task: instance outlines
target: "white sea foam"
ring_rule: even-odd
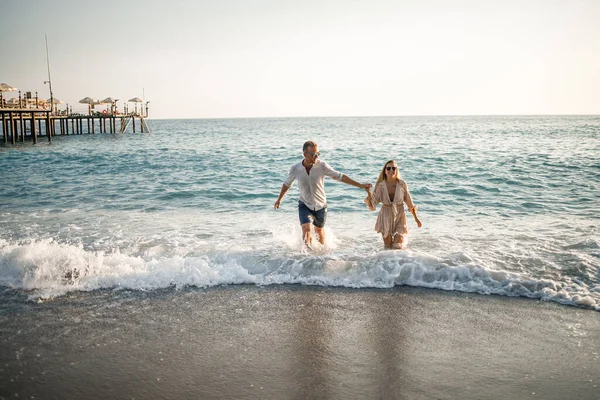
[[[169,287],[210,287],[218,285],[247,284],[265,285],[282,284],[296,284],[359,288],[389,288],[402,285],[510,296],[520,296],[580,306],[600,311],[600,286],[591,287],[582,282],[564,281],[537,278],[524,274],[490,269],[471,262],[457,262],[414,251],[375,251],[365,255],[351,255],[325,248],[320,249],[315,253],[299,250],[295,239],[289,238],[293,248],[276,253],[260,250],[219,251],[211,250],[197,255],[162,255],[156,249],[143,255],[130,255],[119,252],[89,251],[78,245],[58,243],[50,239],[18,244],[0,240],[0,285],[27,291],[32,299],[48,299],[74,291],[88,291],[102,289],[152,290]]]
[[[10,185],[4,186],[0,214],[0,252],[0,285],[28,291],[33,298],[50,297],[73,291],[127,288],[139,290],[190,285],[202,287],[224,284],[267,284],[292,283],[355,287],[422,286],[443,289],[537,298],[598,309],[600,302],[600,238],[597,227],[598,203],[597,146],[598,117],[451,117],[254,119],[186,121],[154,121],[162,139],[160,147],[135,135],[119,137],[119,144],[92,136],[62,141],[58,147],[29,147],[3,153],[0,166],[15,172]],[[423,227],[419,230],[409,214],[407,222],[412,241],[405,252],[381,251],[381,238],[373,229],[377,215],[366,210],[363,191],[326,179],[329,211],[325,247],[313,242],[313,251],[307,251],[301,239],[297,215],[297,184],[290,189],[278,211],[272,207],[289,167],[302,157],[298,147],[308,138],[318,140],[325,161],[359,182],[373,182],[384,160],[395,158],[417,204]]]

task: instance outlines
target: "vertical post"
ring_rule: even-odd
[[[25,131],[24,127],[23,112],[19,113],[20,117],[20,125],[21,137],[21,141],[24,142],[25,140]]]
[[[0,116],[2,124],[3,135],[4,143],[7,144],[8,140],[7,126],[6,125],[5,118],[5,114],[4,112],[0,112]]]
[[[46,132],[48,139],[48,140],[51,144],[52,140],[52,130],[50,124],[51,121],[50,112],[46,112]]]
[[[35,114],[33,111],[31,121],[31,131],[34,145],[35,144],[37,144],[37,134],[35,122],[36,122]]]
[[[136,133],[135,120],[135,116],[132,116],[132,121],[133,133]]]
[[[15,142],[15,129],[13,118],[13,114],[11,111],[9,115],[10,120],[11,136],[11,142],[14,146]]]

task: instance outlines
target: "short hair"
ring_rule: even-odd
[[[318,144],[312,141],[306,141],[303,146],[303,153],[307,151],[309,147],[316,147],[317,145]]]

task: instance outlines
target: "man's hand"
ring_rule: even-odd
[[[360,187],[368,191],[369,191],[369,189],[373,186],[369,183],[365,183],[367,184],[361,184],[361,186]]]
[[[280,206],[280,204],[284,196],[288,190],[290,186],[286,186],[285,183],[284,183],[281,188],[281,190],[278,198],[274,205],[274,209],[278,209]]]

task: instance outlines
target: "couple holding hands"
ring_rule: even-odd
[[[365,203],[370,210],[375,211],[378,204],[383,203],[375,225],[375,230],[382,234],[385,248],[402,249],[406,243],[404,235],[408,234],[404,204],[408,207],[418,227],[423,226],[417,215],[417,207],[413,202],[406,183],[400,177],[397,164],[393,159],[386,162],[371,193],[371,184],[362,184],[335,170],[319,158],[318,144],[312,141],[306,141],[303,146],[304,159],[291,167],[288,177],[283,184],[278,198],[274,205],[275,210],[279,208],[282,199],[295,180],[298,180],[299,194],[298,208],[303,240],[310,249],[312,240],[311,233],[311,224],[313,225],[318,239],[321,244],[325,243],[324,228],[327,212],[326,198],[324,188],[324,177],[326,176],[353,186],[365,189],[368,193]]]

